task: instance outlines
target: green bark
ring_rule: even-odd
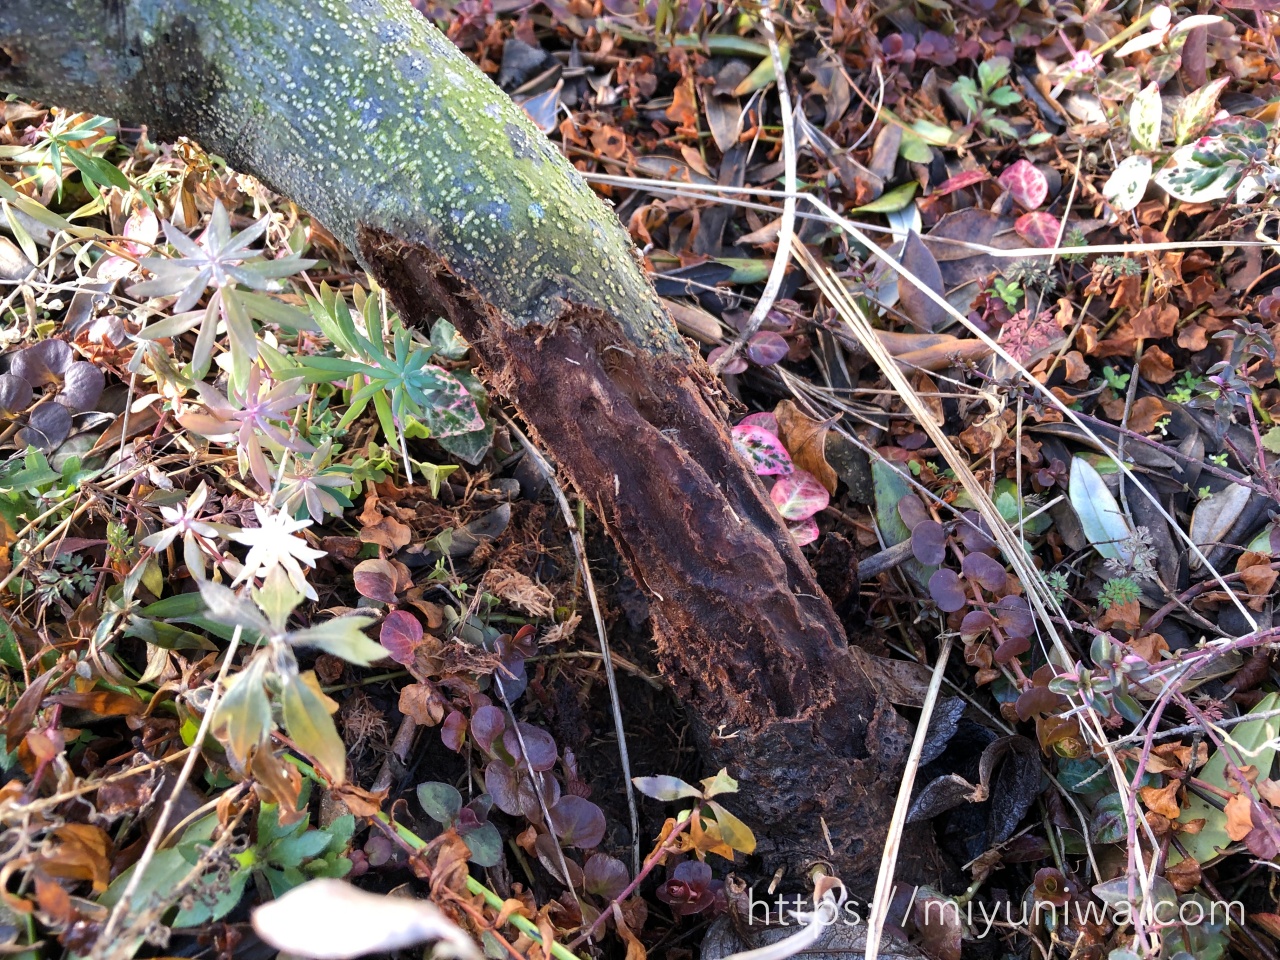
[[[617,319],[635,345],[684,354],[684,345],[641,271],[628,236],[610,210],[514,104],[434,26],[402,0],[7,0],[0,14],[0,89],[150,125],[162,136],[188,135],[307,209],[354,252],[362,225],[434,250],[512,324],[552,324],[566,302],[592,307]]]

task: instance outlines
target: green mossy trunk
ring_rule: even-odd
[[[401,0],[6,0],[0,6],[0,90],[148,124],[157,137],[189,136],[312,212],[386,286],[406,320],[424,323],[447,315],[476,348],[494,387],[508,397],[601,517],[639,583],[649,592],[660,662],[686,705],[709,767],[727,766],[743,785],[739,812],[762,835],[763,868],[827,859],[855,889],[873,882],[909,731],[848,656],[840,623],[757,481],[731,448],[715,383],[666,315],[616,217],[519,109],[435,28]]]

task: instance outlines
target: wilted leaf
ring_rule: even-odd
[[[362,632],[373,623],[374,618],[366,614],[348,614],[305,629],[291,632],[286,635],[287,641],[296,646],[313,646],[356,665],[368,666],[387,657],[387,651]]]
[[[670,802],[685,798],[701,797],[703,793],[699,789],[676,777],[663,775],[664,776],[640,777],[633,778],[633,785],[643,794],[654,799],[666,802]]]
[[[275,949],[317,960],[343,960],[373,953],[384,954],[434,940],[433,955],[471,960],[482,960],[482,955],[470,937],[433,904],[411,898],[367,893],[337,879],[312,880],[255,909],[251,917],[255,932]]]
[[[1239,484],[1230,484],[1222,490],[1200,501],[1192,513],[1189,534],[1191,539],[1201,551],[1209,550],[1224,540],[1248,503],[1251,493],[1249,488]],[[1190,568],[1194,570],[1201,566],[1201,559],[1193,554],[1189,559]]]
[[[949,315],[943,306],[927,295],[926,289],[942,297],[945,293],[941,270],[936,259],[915,231],[909,231],[905,240],[901,261],[903,268],[920,280],[919,286],[901,275],[898,284],[900,305],[903,311],[917,329],[927,333],[933,332],[949,321]]]

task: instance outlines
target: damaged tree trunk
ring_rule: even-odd
[[[601,518],[650,601],[660,664],[687,706],[708,766],[726,767],[743,784],[739,812],[760,833],[767,868],[825,858],[856,888],[873,883],[910,731],[850,657],[839,621],[756,478],[731,448],[716,382],[674,329],[617,219],[518,108],[404,0],[8,0],[0,10],[0,90],[148,124],[159,137],[189,136],[312,212],[386,287],[406,321],[424,323],[445,315],[472,342],[494,388],[507,396]]]

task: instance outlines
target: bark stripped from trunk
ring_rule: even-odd
[[[840,623],[757,480],[732,451],[709,372],[682,341],[649,284],[617,219],[518,108],[403,0],[33,0],[0,7],[0,89],[150,124],[162,136],[188,135],[314,213],[386,286],[406,320],[426,323],[446,315],[472,343],[497,390],[506,395],[598,513],[651,603],[660,662],[686,704],[709,767],[725,766],[743,784],[737,810],[762,835],[766,866],[825,858],[856,888],[873,882],[909,731],[848,656]]]

